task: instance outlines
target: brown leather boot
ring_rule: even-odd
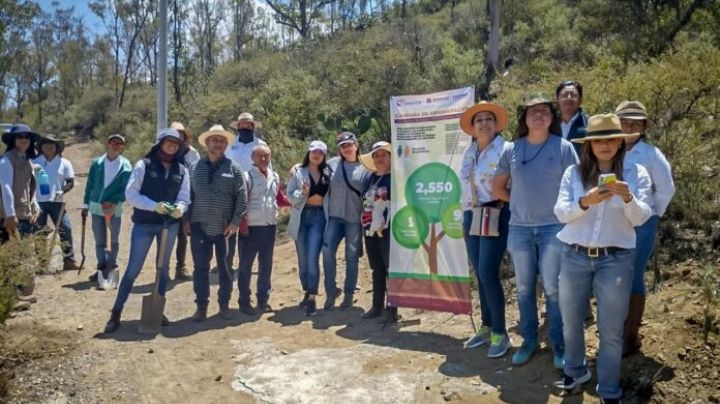
[[[639,351],[641,346],[639,331],[641,324],[644,311],[646,296],[641,294],[631,294],[630,299],[628,313],[624,324],[623,341],[623,358],[627,357]]]

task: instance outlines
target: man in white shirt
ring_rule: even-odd
[[[59,234],[63,253],[63,270],[78,270],[74,255],[72,233],[72,229],[69,216],[65,214],[63,207],[63,195],[71,190],[74,186],[74,171],[71,162],[61,156],[65,146],[64,141],[60,140],[53,134],[49,134],[39,140],[38,147],[41,155],[32,161],[46,172],[47,178],[41,177],[37,179],[36,195],[41,211],[38,221],[39,225],[43,227],[47,225],[48,217],[56,225],[60,222]],[[62,217],[58,220],[62,211]]]

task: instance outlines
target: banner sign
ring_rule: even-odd
[[[474,103],[474,86],[431,94],[391,97],[390,108],[393,154],[392,167],[391,240],[388,295],[388,305],[458,313],[471,313],[470,278],[462,228],[461,186],[458,175],[464,151],[472,139],[460,130],[459,121],[461,114]]]

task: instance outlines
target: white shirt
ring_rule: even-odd
[[[650,203],[654,215],[663,216],[676,190],[673,179],[670,165],[665,157],[659,149],[640,139],[630,150],[626,152],[624,162],[625,165],[639,164],[646,168],[650,176],[652,183],[652,197]]]
[[[578,200],[588,192],[583,185],[577,164],[567,168],[563,176],[557,201],[554,210],[556,216],[565,226],[557,235],[558,239],[567,244],[576,244],[586,247],[617,247],[631,249],[635,248],[636,242],[635,226],[639,226],[649,219],[652,213],[649,203],[651,196],[651,181],[646,169],[640,165],[626,166],[623,172],[623,180],[627,182],[634,198],[627,204],[617,195],[599,204],[589,206],[586,210],[581,209]]]
[[[460,180],[462,188],[462,206],[463,210],[468,210],[472,208],[473,203],[472,192],[472,188],[470,184],[470,177],[472,176],[474,180],[477,200],[480,204],[492,201],[495,199],[492,195],[492,179],[495,174],[495,170],[506,143],[507,143],[502,136],[498,135],[493,140],[487,147],[478,154],[478,149],[477,142],[472,142],[464,152],[460,173]]]
[[[225,156],[240,165],[243,171],[249,171],[253,166],[252,158],[251,157],[253,148],[257,145],[267,145],[264,141],[256,137],[254,137],[252,141],[248,143],[244,143],[237,140],[225,150]],[[271,169],[270,165],[269,169]]]
[[[250,170],[244,172],[246,182],[248,191],[248,201],[247,205],[248,221],[248,226],[260,226],[275,225],[277,222],[277,205],[276,200],[279,187],[279,176],[268,167],[268,178],[264,175],[253,165]]]
[[[48,174],[50,193],[44,196],[40,191],[40,179],[37,177],[36,196],[38,202],[62,202],[62,190],[67,180],[74,178],[74,171],[72,165],[68,160],[58,155],[48,162],[44,155],[41,155],[32,161],[41,167]]]
[[[571,128],[575,121],[579,117],[580,113],[579,109],[574,116],[566,123],[561,120],[560,127],[561,125],[562,138],[567,139]]]
[[[189,167],[198,162],[201,158],[199,153],[193,146],[189,146],[188,149],[187,153],[185,154],[184,159],[188,166]]]
[[[104,175],[104,183],[103,187],[107,188],[115,177],[116,177],[121,167],[121,159],[119,156],[114,159],[116,160],[111,161],[108,159],[107,154],[104,156],[104,165],[103,169]]]
[[[145,174],[145,164],[144,159],[140,159],[136,164],[131,174],[130,179],[126,188],[125,194],[127,202],[132,206],[139,209],[149,211],[153,211],[157,203],[163,201],[154,201],[140,193]],[[180,165],[180,171],[184,173],[183,177],[183,181],[175,203],[179,206],[183,214],[187,211],[187,209],[190,204],[190,183],[188,171],[184,166]],[[168,170],[165,175],[169,174]]]

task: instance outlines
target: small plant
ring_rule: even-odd
[[[703,340],[706,345],[708,342],[709,334],[716,329],[718,322],[717,310],[720,305],[720,289],[717,267],[713,265],[706,265],[701,282],[701,289],[703,301]]]
[[[41,267],[41,254],[36,253],[34,237],[28,237],[20,240],[12,239],[4,244],[0,245],[0,324],[3,324],[13,310],[18,293],[31,294],[34,283],[34,276]]]

